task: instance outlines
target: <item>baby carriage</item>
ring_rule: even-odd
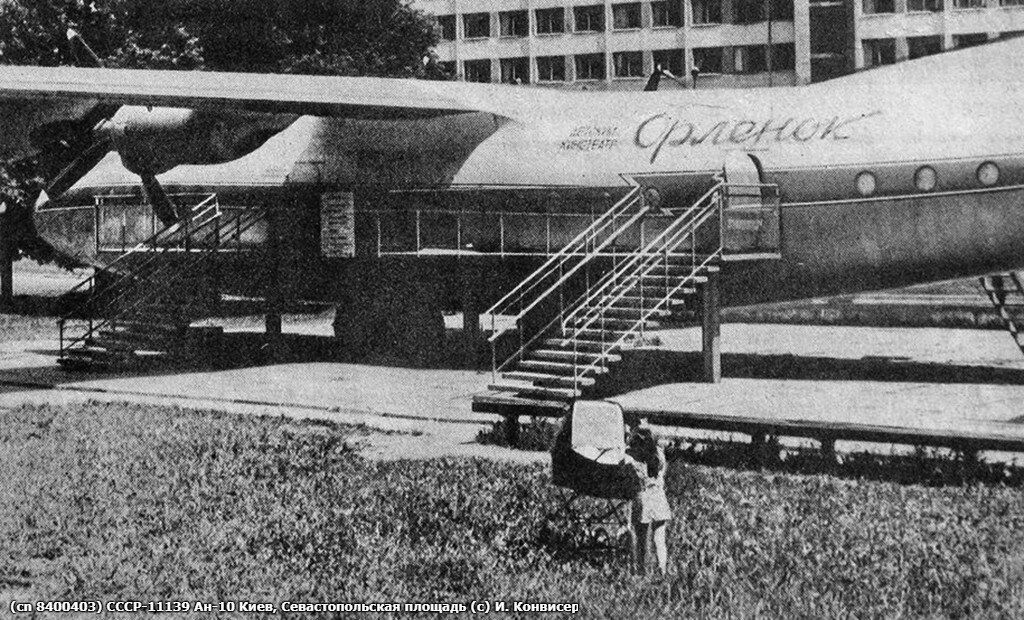
[[[608,546],[617,544],[622,535],[628,533],[629,502],[635,497],[640,487],[640,480],[634,468],[625,464],[626,449],[623,411],[618,404],[605,401],[577,401],[570,412],[565,418],[551,450],[553,483],[564,489],[560,514],[569,521],[580,527],[589,546]]]

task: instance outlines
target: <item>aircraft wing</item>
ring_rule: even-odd
[[[418,80],[269,74],[44,67],[4,66],[0,68],[0,103],[63,102],[86,101],[104,104],[196,108],[236,109],[306,115],[363,118],[413,118],[472,112],[485,112],[507,117],[496,103],[508,95],[508,89],[499,86]]]

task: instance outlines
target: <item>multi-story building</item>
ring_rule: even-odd
[[[824,80],[857,70],[934,53],[1024,31],[1024,0],[644,0],[639,2],[612,0],[415,0],[412,5],[436,16],[442,40],[436,51],[441,62],[452,73],[467,81],[522,83],[601,89],[618,88],[637,89],[659,63],[680,78],[677,87],[727,87],[792,85]]]

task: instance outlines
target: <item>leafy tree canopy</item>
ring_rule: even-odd
[[[0,63],[53,66],[75,64],[76,59],[66,37],[67,29],[77,30],[106,65],[125,68],[196,69],[251,72],[386,76],[447,79],[430,52],[439,38],[432,18],[410,7],[407,0],[0,0]],[[0,196],[8,201],[20,251],[41,259],[39,241],[31,231],[31,201],[37,194],[42,179],[32,178],[32,166],[0,166]]]

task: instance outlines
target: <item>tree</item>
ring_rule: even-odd
[[[431,51],[439,38],[432,18],[410,7],[407,0],[0,0],[0,63],[53,66],[76,63],[66,38],[68,28],[77,30],[106,64],[113,67],[383,76],[451,79],[438,68]],[[0,199],[8,201],[7,230],[14,230],[17,252],[46,262],[57,256],[36,234],[32,225],[32,206],[42,182],[32,161],[27,164],[0,166]]]

